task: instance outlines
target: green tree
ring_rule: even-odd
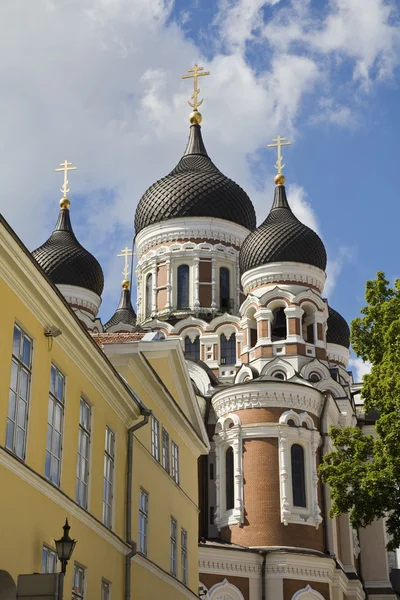
[[[361,311],[361,316],[351,321],[351,342],[355,353],[365,361],[372,363],[371,373],[364,376],[362,394],[366,414],[375,409],[379,415],[376,424],[377,436],[364,435],[359,427],[331,428],[330,433],[336,449],[325,457],[320,469],[321,479],[331,487],[332,506],[330,516],[349,513],[351,523],[355,528],[367,526],[376,518],[387,516],[386,525],[390,540],[388,550],[400,547],[400,279],[391,287],[383,272],[378,272],[376,280],[366,281],[366,305]]]

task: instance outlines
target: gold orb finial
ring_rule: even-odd
[[[61,198],[59,203],[61,209],[69,209],[70,205],[70,203],[69,199],[65,196]]]
[[[191,124],[200,124],[202,120],[202,116],[200,112],[196,109],[190,114],[189,119]]]
[[[130,283],[128,279],[124,279],[121,284],[123,289],[125,289],[123,290],[129,289],[130,285]]]
[[[274,183],[278,186],[284,185],[285,181],[285,177],[282,173],[278,173],[274,178]]]

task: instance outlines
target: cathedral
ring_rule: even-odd
[[[389,574],[395,559],[386,549],[386,534],[383,520],[356,532],[345,515],[329,518],[330,492],[318,478],[318,464],[332,448],[329,427],[357,425],[370,432],[374,426],[364,414],[357,384],[348,370],[350,334],[347,322],[324,298],[327,256],[321,237],[295,217],[286,193],[281,149],[289,143],[279,136],[272,142],[278,153],[274,195],[269,213],[261,216],[261,224],[257,226],[255,209],[245,190],[218,169],[207,152],[202,133],[197,84],[201,68],[191,69],[195,82],[188,143],[182,157],[171,171],[148,188],[138,203],[134,218],[134,248],[125,250],[125,257],[136,255],[137,306],[132,306],[128,262],[116,311],[104,325],[98,317],[104,278],[98,261],[81,246],[72,229],[68,199],[63,200],[54,233],[32,255],[69,303],[80,321],[101,348],[153,336],[162,343],[178,339],[209,442],[210,451],[198,458],[199,535],[198,540],[199,597],[208,600],[395,600]]]

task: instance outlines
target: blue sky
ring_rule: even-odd
[[[265,218],[272,200],[275,155],[265,147],[277,133],[294,141],[285,154],[289,199],[298,217],[318,230],[327,247],[329,262],[329,301],[350,321],[363,305],[365,281],[381,269],[391,278],[400,276],[398,242],[397,141],[400,137],[399,102],[400,20],[396,0],[86,0],[40,0],[28,4],[23,0],[3,0],[0,7],[0,51],[3,57],[0,72],[0,140],[1,211],[31,250],[47,239],[57,218],[60,182],[53,169],[66,158],[79,167],[70,177],[72,224],[81,242],[99,258],[107,279],[100,316],[107,321],[118,302],[122,265],[115,256],[132,238],[134,209],[147,186],[170,171],[180,158],[187,139],[190,85],[179,78],[196,60],[212,72],[201,81],[204,143],[219,169],[245,187],[256,207],[259,222]]]

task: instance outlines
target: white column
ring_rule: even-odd
[[[273,318],[273,311],[269,309],[263,308],[259,308],[255,314],[255,318],[257,322],[257,328],[260,321],[267,321],[267,336],[258,336],[257,342],[257,346],[265,344],[272,344],[271,335],[272,326],[271,326]]]
[[[220,477],[221,479],[220,467],[221,453],[220,440],[219,436],[214,436],[215,444],[215,486],[216,494],[215,517],[215,522],[217,526],[221,517],[221,502]]]
[[[239,260],[239,256],[237,253],[236,272],[236,305],[234,308],[235,312],[239,314],[240,304],[241,306],[240,299],[240,275]]]
[[[240,437],[240,430],[238,433],[238,437],[234,440],[232,445],[233,449],[234,467],[234,507],[236,515],[238,518],[241,525],[244,522],[243,505],[243,479],[242,456],[242,441]]]
[[[172,285],[171,282],[172,277],[171,266],[171,260],[167,258],[166,262],[167,276],[167,281],[166,288],[167,292],[166,307],[167,310],[171,310],[172,305],[171,296]]]
[[[300,307],[288,307],[284,309],[287,320],[287,341],[291,342],[300,343],[304,342],[303,338],[301,334],[301,320],[304,310]],[[288,319],[290,318],[295,318],[299,319],[300,323],[300,335],[294,334],[289,334],[289,326]]]
[[[280,479],[281,513],[281,521],[286,525],[288,525],[288,519],[291,515],[289,496],[288,468],[287,461],[289,460],[288,443],[288,439],[283,435],[281,430],[279,440],[279,452],[280,462],[279,466],[280,470]]]
[[[157,312],[157,263],[155,260],[155,262],[152,269],[152,283],[153,287],[152,292],[152,312],[155,313]]]
[[[211,285],[212,289],[212,298],[211,307],[215,312],[218,308],[218,306],[216,296],[216,260],[213,256],[211,261],[212,271],[212,281]]]
[[[199,257],[194,257],[193,261],[194,263],[194,309],[197,313],[200,307],[199,290],[199,265],[200,261]]]

